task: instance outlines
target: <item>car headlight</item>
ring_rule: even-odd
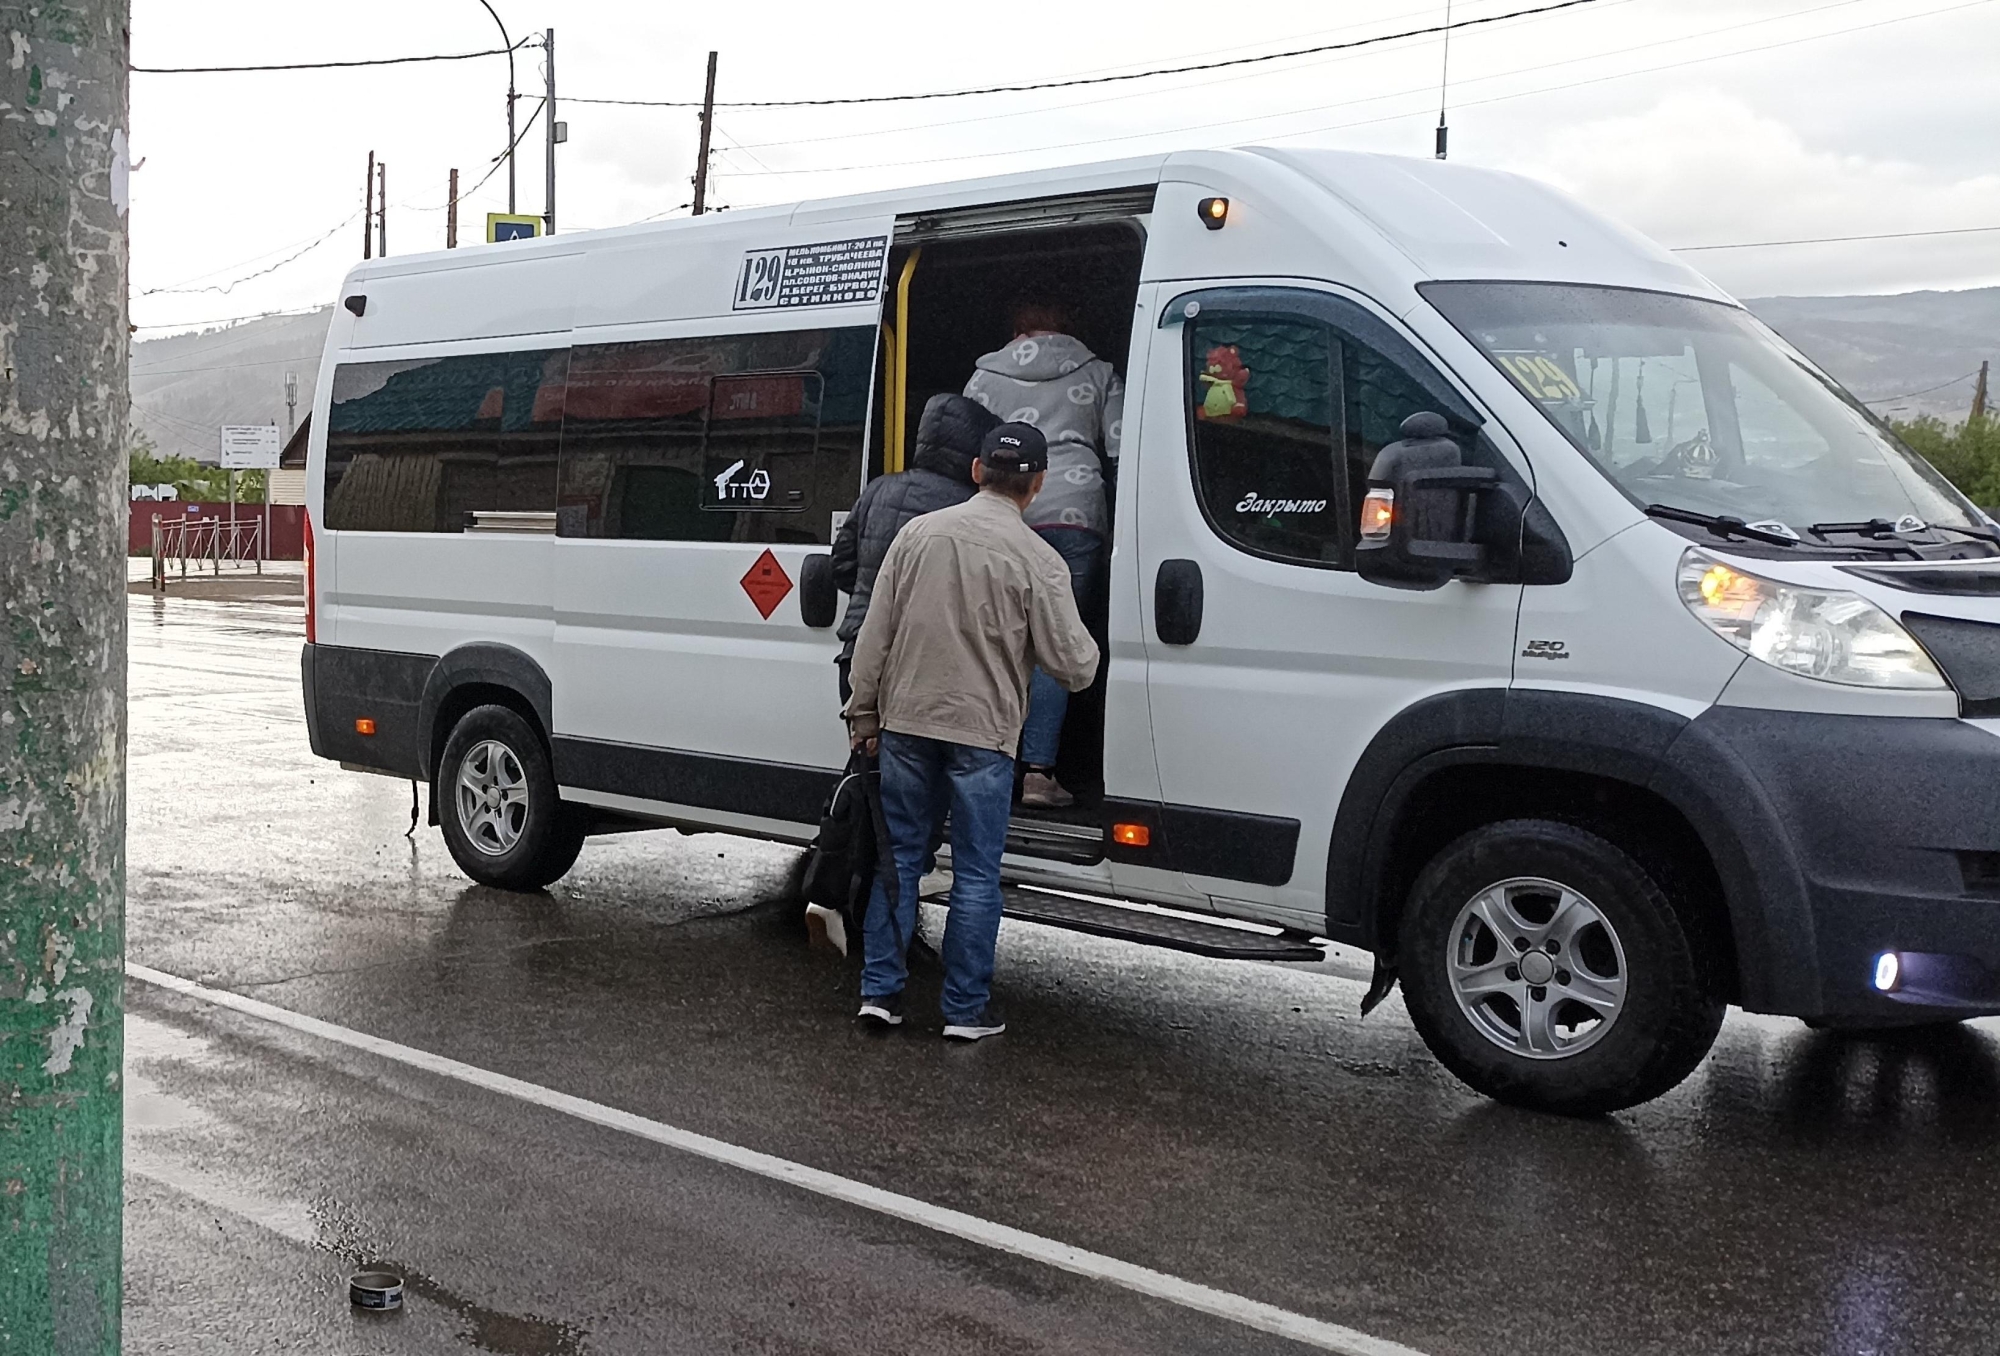
[[[1695,548],[1683,555],[1678,572],[1679,593],[1689,610],[1715,633],[1758,660],[1808,678],[1854,686],[1903,689],[1945,689],[1948,684],[1925,651],[1895,619],[1855,592],[1800,587],[1754,576]]]

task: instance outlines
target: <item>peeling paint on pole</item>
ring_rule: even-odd
[[[125,718],[124,542],[126,513],[128,0],[0,0],[0,1356],[100,1356],[120,1350]]]

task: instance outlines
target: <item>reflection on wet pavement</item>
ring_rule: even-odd
[[[1364,969],[1211,961],[1008,923],[1002,933],[1000,992],[1011,1013],[1005,1041],[966,1050],[936,1040],[935,962],[918,960],[909,1028],[883,1041],[852,1029],[853,969],[810,949],[780,896],[795,850],[723,836],[640,833],[593,841],[568,879],[535,896],[486,890],[458,875],[433,828],[409,828],[409,786],[312,759],[298,709],[297,609],[134,600],[130,953],[145,965],[1395,1340],[1429,1353],[1970,1353],[2000,1350],[2000,1241],[1993,1237],[2000,1054],[1993,1023],[1856,1038],[1733,1013],[1708,1065],[1668,1098],[1615,1118],[1578,1123],[1485,1104],[1436,1068],[1394,999],[1361,1021]],[[692,1351],[1278,1351],[1298,1348],[843,1209],[133,985],[130,1350],[617,1352]],[[214,1324],[167,1273],[184,1256],[225,1259],[260,1302]],[[393,1260],[410,1280],[410,1307],[390,1326],[349,1316],[340,1279],[358,1264]]]

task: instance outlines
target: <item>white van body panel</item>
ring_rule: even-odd
[[[366,312],[353,320],[344,347],[351,350],[517,338],[527,342],[535,336],[562,336],[571,328],[579,265],[585,256],[577,244],[566,240],[561,248],[547,247],[521,257],[498,251],[466,250],[369,263],[351,272],[342,294],[367,296]],[[521,342],[513,347],[539,347],[539,343]]]
[[[1525,589],[1520,616],[1516,682],[1521,687],[1613,697],[1665,709],[1690,718],[1712,704],[1746,657],[1712,633],[1688,612],[1677,595],[1677,568],[1688,541],[1650,521],[1643,521],[1575,560],[1573,576],[1566,584]]]
[[[560,537],[551,540],[555,563],[555,660],[551,670],[555,735],[837,769],[848,756],[844,728],[836,717],[833,659],[841,647],[832,630],[808,629],[800,616],[797,588],[807,555],[824,553],[826,546],[776,544],[767,548],[793,587],[767,618],[755,606],[742,581],[767,550],[765,544]],[[733,310],[744,259],[754,254],[841,239],[880,239],[885,268],[893,218],[878,215],[830,232],[773,214],[701,233],[664,250],[658,240],[642,240],[592,254],[582,274],[575,345],[877,325],[885,279],[877,275],[877,296],[864,304]],[[863,466],[853,465],[853,494],[861,490]],[[872,386],[867,406],[871,420],[879,412]]]
[[[1732,298],[1660,245],[1619,223],[1594,212],[1552,186],[1521,175],[1429,159],[1342,151],[1257,148],[1254,153],[1294,169],[1331,193],[1410,260],[1421,278],[1568,282],[1675,292],[1735,304]]]
[[[319,565],[321,639],[347,646],[415,654],[442,654],[462,644],[488,640],[513,645],[546,666],[552,660],[552,536],[533,534],[350,532],[317,533],[315,541],[348,542],[343,569],[337,556]],[[425,343],[335,352],[335,363],[421,363],[446,351],[442,344]],[[408,277],[352,279],[351,286],[368,289],[368,314],[353,323],[357,331],[379,307],[388,312],[406,305]],[[519,335],[456,341],[448,347],[451,355],[507,352],[525,347],[566,347],[567,334],[524,340]]]

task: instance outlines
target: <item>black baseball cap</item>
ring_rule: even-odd
[[[1032,425],[1021,423],[1003,423],[987,432],[982,442],[979,460],[990,469],[1011,472],[1036,472],[1046,470],[1048,465],[1047,444],[1044,435]]]

